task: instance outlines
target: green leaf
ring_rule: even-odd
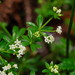
[[[20,30],[17,34],[17,38],[21,37],[25,32],[26,30],[27,29],[24,28],[20,29]]]
[[[36,51],[37,48],[41,48],[41,46],[40,45],[35,43],[36,44],[31,44],[31,49],[33,52]]]
[[[0,39],[4,38],[3,37],[3,35],[0,31]]]
[[[35,75],[35,71],[31,71],[30,74],[31,75]]]
[[[8,43],[4,41],[6,40],[2,40],[0,43],[0,48],[4,48],[2,49],[6,48],[4,46]]]
[[[30,22],[26,22],[27,25],[32,26],[30,27],[36,26],[34,23]]]
[[[55,19],[59,19],[60,21],[60,19],[57,13],[55,13],[54,16]]]
[[[39,44],[35,44],[36,46],[36,48],[42,48]]]
[[[6,27],[7,25],[8,24],[4,22],[0,22],[0,27]]]
[[[50,72],[49,71],[48,69],[45,69],[41,72],[46,73]]]
[[[28,35],[31,39],[33,35],[31,30],[28,30]]]
[[[16,37],[16,36],[19,30],[20,29],[16,26],[14,26],[12,32],[12,36],[15,41]]]
[[[60,69],[63,70],[74,70],[75,68],[75,60],[73,59],[65,59],[62,61],[63,62],[59,64]]]
[[[33,34],[34,32],[38,31],[38,27],[36,26],[34,27],[30,27],[26,29],[32,31]]]
[[[49,12],[49,14],[53,16],[55,12],[54,13],[51,9]]]
[[[3,35],[3,39],[7,42],[10,42],[11,41],[9,37],[7,35]]]
[[[8,50],[8,53],[14,53],[14,51],[12,50]]]
[[[22,42],[22,45],[27,46],[31,43],[29,42]]]
[[[9,63],[7,61],[0,56],[0,64],[7,65]]]
[[[42,26],[43,22],[43,18],[40,14],[37,18],[37,24],[40,28]]]
[[[39,37],[34,39],[37,41],[35,42],[39,42],[43,41],[43,39]]]
[[[28,37],[28,36],[23,35],[22,38],[27,42],[31,41],[30,40]]]
[[[75,71],[74,71],[69,74],[71,75],[75,75]]]
[[[36,45],[35,44],[31,44],[30,47],[33,52],[36,51]]]
[[[49,65],[52,66],[54,65],[52,60]]]
[[[47,69],[49,69],[49,65],[46,61],[45,64],[45,65]]]

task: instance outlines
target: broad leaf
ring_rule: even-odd
[[[28,35],[31,39],[33,35],[31,30],[28,30]]]
[[[75,71],[74,71],[69,74],[71,75],[75,75]]]
[[[31,44],[30,47],[33,52],[37,51],[36,50],[36,45],[35,44]]]
[[[7,42],[10,42],[11,40],[7,35],[3,35],[3,39]]]
[[[21,37],[25,32],[26,30],[27,29],[24,28],[20,29],[20,30],[17,34],[17,38]]]
[[[27,42],[31,41],[30,40],[28,37],[28,36],[23,35],[22,38]]]
[[[45,69],[41,72],[46,73],[50,72],[49,71],[48,69]]]
[[[32,27],[37,25],[33,24],[35,23],[30,22],[26,22],[27,25]]]
[[[49,65],[50,66],[46,61],[45,64],[45,65],[47,69],[49,69]]]
[[[40,28],[42,26],[43,22],[43,18],[40,14],[37,18],[37,24]]]
[[[12,32],[12,36],[15,41],[16,37],[16,36],[19,30],[20,29],[16,26],[14,26]]]
[[[35,71],[31,71],[30,74],[31,75],[35,75]]]
[[[71,59],[65,59],[62,61],[63,62],[59,64],[60,69],[63,70],[74,70],[75,68],[75,60]]]
[[[27,46],[31,43],[27,41],[26,42],[22,42],[22,45]]]

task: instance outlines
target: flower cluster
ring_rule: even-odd
[[[9,45],[10,49],[14,51],[13,55],[15,55],[17,51],[17,56],[18,58],[22,57],[22,54],[23,56],[26,50],[26,47],[21,44],[21,43],[22,42],[17,39],[14,43],[15,44]],[[18,51],[15,50],[18,49]]]
[[[9,70],[11,67],[11,65],[9,64],[6,66],[2,67],[3,71]]]
[[[14,64],[12,67],[9,63],[7,66],[2,67],[3,71],[0,71],[0,75],[14,75],[12,72],[8,72],[10,73],[6,74],[6,71],[11,69],[12,68],[16,68],[17,69],[18,68],[17,64]]]
[[[54,37],[51,35],[43,37],[45,38],[45,42],[49,44],[51,41],[51,44],[54,40]]]
[[[53,7],[53,11],[57,13],[59,17],[60,15],[61,17],[61,9],[56,8],[58,7]]]
[[[17,69],[18,69],[18,68],[17,64],[14,64],[13,67]]]
[[[6,75],[6,73],[4,71],[0,71],[0,75]]]
[[[56,30],[57,33],[61,34],[62,33],[62,29],[61,26],[58,26]]]
[[[55,40],[53,36],[52,35],[52,34],[48,36],[44,36],[45,40],[45,42],[49,44],[50,43],[51,43]],[[58,26],[56,30],[55,31],[59,34],[63,33],[62,32],[62,30],[61,26]]]
[[[58,70],[59,66],[58,68],[58,65],[53,65],[55,66],[50,66],[49,68],[51,72],[55,73],[59,73]]]
[[[33,35],[36,37],[40,37],[40,35],[39,31],[35,32]]]

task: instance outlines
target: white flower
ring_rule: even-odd
[[[22,46],[24,45],[19,45],[19,48],[22,50],[26,50],[26,47]]]
[[[18,59],[19,59],[23,56],[19,54],[17,55]]]
[[[9,65],[8,63],[7,68],[10,69],[11,67],[10,63]]]
[[[46,41],[49,45],[50,41],[51,43],[54,41],[54,37],[51,35],[44,37],[45,39],[45,43]]]
[[[4,71],[0,71],[0,75],[7,75]]]
[[[18,51],[19,55],[23,55],[24,53],[24,51],[22,50],[20,50]]]
[[[55,12],[59,14],[61,13],[61,9],[59,9]]]
[[[17,57],[20,58],[21,58],[24,53],[25,53],[26,47],[21,44],[21,40],[20,42],[17,38],[15,42],[14,43],[16,44],[9,45],[10,49],[12,49],[14,51],[13,55],[16,55],[15,51],[16,53],[16,48],[18,48],[18,49],[17,53],[18,51]]]
[[[8,75],[15,75],[11,72],[9,72]]]
[[[9,64],[6,66],[2,67],[3,71],[5,71],[11,68],[11,65]]]
[[[7,66],[3,66],[5,67],[2,67],[3,71],[4,71],[8,70]]]
[[[17,46],[13,44],[8,46],[10,47],[10,49],[14,50]]]
[[[62,16],[61,11],[61,9],[58,9],[58,8],[54,6],[53,9],[53,11],[57,13],[59,15],[57,16]]]
[[[55,72],[53,73],[59,73],[57,69],[52,70]]]
[[[57,7],[54,6],[53,9],[53,11],[57,11],[58,10]]]
[[[23,57],[21,56],[25,53],[26,47],[22,46],[24,45],[19,45],[20,50],[18,52],[19,54],[17,56],[18,58]]]
[[[20,53],[16,56],[19,58],[23,57],[22,56],[25,52],[26,51],[22,49],[17,52]]]
[[[57,33],[61,34],[62,33],[62,29],[61,26],[58,26],[56,30]]]
[[[14,68],[18,68],[17,64],[14,64],[13,66]]]
[[[21,44],[21,40],[20,42],[17,38],[15,42],[14,41],[15,45],[20,45]]]

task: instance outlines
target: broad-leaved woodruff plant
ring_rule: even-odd
[[[11,53],[14,57],[15,55],[17,59],[18,58],[19,61],[23,56],[23,55],[27,53],[27,49],[28,45],[30,47],[30,51],[34,52],[38,49],[36,48],[40,48],[42,47],[38,44],[36,43],[42,41],[44,39],[45,42],[49,44],[50,43],[54,42],[55,39],[53,35],[51,34],[49,35],[45,32],[55,32],[59,34],[63,33],[62,32],[62,27],[60,26],[58,26],[56,30],[52,29],[54,28],[50,26],[45,26],[54,18],[60,19],[59,18],[59,16],[62,16],[61,11],[61,9],[56,8],[58,7],[53,7],[53,14],[50,18],[46,23],[43,23],[43,18],[40,14],[37,18],[37,22],[36,24],[31,22],[26,22],[26,24],[30,27],[26,28],[22,28],[20,29],[16,26],[14,26],[12,30],[12,34],[9,33],[3,25],[2,27],[5,32],[6,33],[0,33],[2,36],[0,38],[1,39],[0,42],[0,54],[4,54],[5,53],[10,55]],[[9,62],[6,60],[0,55],[0,64],[1,66],[0,71],[0,75],[18,75],[17,71],[18,69],[18,65],[14,62]],[[49,73],[49,75],[59,74],[59,70],[58,72],[59,67],[56,65],[54,65],[51,61],[51,64],[50,65],[46,63],[46,68],[48,68],[42,71],[45,72]],[[26,30],[28,32],[26,36],[25,34]],[[31,72],[31,74],[34,74],[34,72]]]

